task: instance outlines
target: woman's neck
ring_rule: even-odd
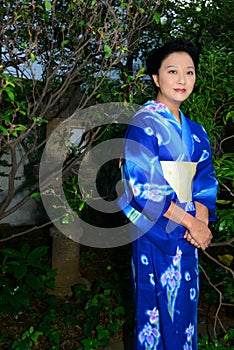
[[[167,106],[168,108],[180,124],[181,122],[181,120],[179,108],[180,108],[180,104],[177,104],[169,103],[169,101],[165,101],[164,99],[160,98],[160,96],[157,96],[157,97],[156,101],[160,102]]]

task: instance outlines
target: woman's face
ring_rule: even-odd
[[[188,53],[184,52],[174,52],[165,58],[162,62],[161,66],[157,75],[153,75],[154,82],[158,86],[159,90],[157,100],[163,103],[169,107],[174,106],[178,106],[189,97],[193,90],[196,78],[195,67],[192,59]]]

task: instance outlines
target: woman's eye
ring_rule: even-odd
[[[176,70],[171,70],[170,69],[169,74],[176,74],[177,73]]]
[[[187,74],[190,75],[194,75],[194,72],[192,71],[188,71]]]

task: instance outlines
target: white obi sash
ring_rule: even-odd
[[[180,203],[191,202],[192,200],[192,181],[194,176],[196,172],[197,162],[172,161],[160,161],[162,168],[164,177],[168,183],[174,190],[180,202]]]

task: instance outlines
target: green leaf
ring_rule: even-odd
[[[5,262],[8,258],[12,258],[21,257],[21,253],[14,249],[10,248],[5,248],[1,249],[1,251],[4,256],[4,260]]]
[[[40,261],[42,257],[46,255],[48,251],[48,247],[46,246],[42,246],[35,248],[28,256],[27,261],[28,265],[30,265],[34,267],[42,268],[45,265],[42,265]]]
[[[22,280],[22,278],[26,276],[27,272],[27,267],[24,260],[20,260],[17,267],[16,265],[15,268],[13,270],[14,275],[18,280]],[[13,262],[9,262],[9,264],[13,264]]]
[[[38,337],[43,335],[43,332],[37,331],[36,332],[32,334],[31,338],[34,344],[37,345],[39,344]]]
[[[120,7],[123,9],[127,7],[128,5],[128,3],[126,2],[122,2],[124,3],[121,3]]]
[[[91,8],[95,7],[94,6],[97,2],[97,0],[92,0]]]
[[[85,203],[84,201],[80,203],[78,208],[80,212],[81,211],[82,211],[84,207]]]
[[[25,243],[21,248],[21,253],[23,258],[25,259],[28,254],[30,250],[30,245],[27,243]]]
[[[41,197],[41,193],[40,192],[36,192],[32,194],[31,194],[30,198],[37,198]]]
[[[68,40],[64,40],[61,45],[63,47],[69,43],[71,41],[67,39]]]
[[[12,346],[12,350],[30,350],[31,348],[30,340],[29,339],[25,339],[21,341],[19,340],[14,341],[14,342]]]
[[[125,313],[125,309],[123,308],[125,307],[119,306],[115,308],[114,311],[115,315],[119,316],[120,315],[124,315]]]
[[[16,294],[12,295],[11,296],[8,300],[13,307],[17,310],[19,310],[23,307],[21,306],[25,306],[29,305],[30,301],[30,297],[29,294],[21,293],[20,294]]]
[[[158,24],[160,23],[160,14],[159,13],[155,13],[153,17],[157,25]]]
[[[1,119],[2,117],[2,121],[3,120],[8,123],[12,123],[11,122],[9,115],[2,115]]]
[[[26,112],[22,110],[19,110],[18,112],[23,115],[26,115]]]
[[[97,336],[99,340],[105,339],[109,339],[110,338],[110,334],[109,330],[103,328],[103,326],[99,325],[96,327],[98,334],[98,336]]]
[[[49,1],[45,1],[45,7],[47,10],[51,10],[51,3]]]
[[[231,112],[228,112],[225,118],[225,123],[230,119],[231,119],[233,123],[234,121],[234,111],[229,111]]]
[[[5,90],[8,95],[8,96],[13,103],[15,99],[15,96],[11,89],[9,88],[5,88]]]
[[[105,44],[104,47],[105,57],[108,58],[111,56],[112,51],[109,45]]]
[[[0,133],[4,134],[2,135],[4,136],[8,135],[8,129],[4,127],[1,125],[0,126]]]
[[[15,79],[11,77],[13,76],[5,75],[4,76],[4,77],[6,81],[7,85],[9,85],[13,87],[17,86],[16,85],[14,81],[12,80]]]
[[[121,327],[121,323],[116,321],[117,322],[112,322],[108,323],[107,327],[109,331],[110,330],[113,334],[116,334],[120,328]]]
[[[36,120],[37,126],[41,126],[42,123],[48,123],[48,120],[44,119],[40,117],[32,117],[32,118],[35,122]]]
[[[32,62],[35,62],[35,55],[32,53],[30,53],[30,58]]]
[[[25,280],[25,281],[30,288],[36,290],[40,289],[42,285],[42,284],[39,278],[33,274],[27,274]]]
[[[15,128],[15,130],[19,131],[23,131],[27,130],[27,127],[21,124],[17,124]]]
[[[224,204],[225,205],[230,204],[234,201],[229,200],[225,200],[217,199],[216,203],[217,202],[219,204]]]
[[[12,136],[17,137],[18,137],[18,132],[15,130],[11,130],[10,133]]]
[[[60,340],[60,332],[58,331],[54,330],[48,334],[48,336],[50,340],[51,342],[52,340],[55,344],[59,344]]]
[[[68,224],[74,221],[74,217],[72,215],[68,215],[64,217],[63,217],[61,221],[63,225],[64,224]]]

